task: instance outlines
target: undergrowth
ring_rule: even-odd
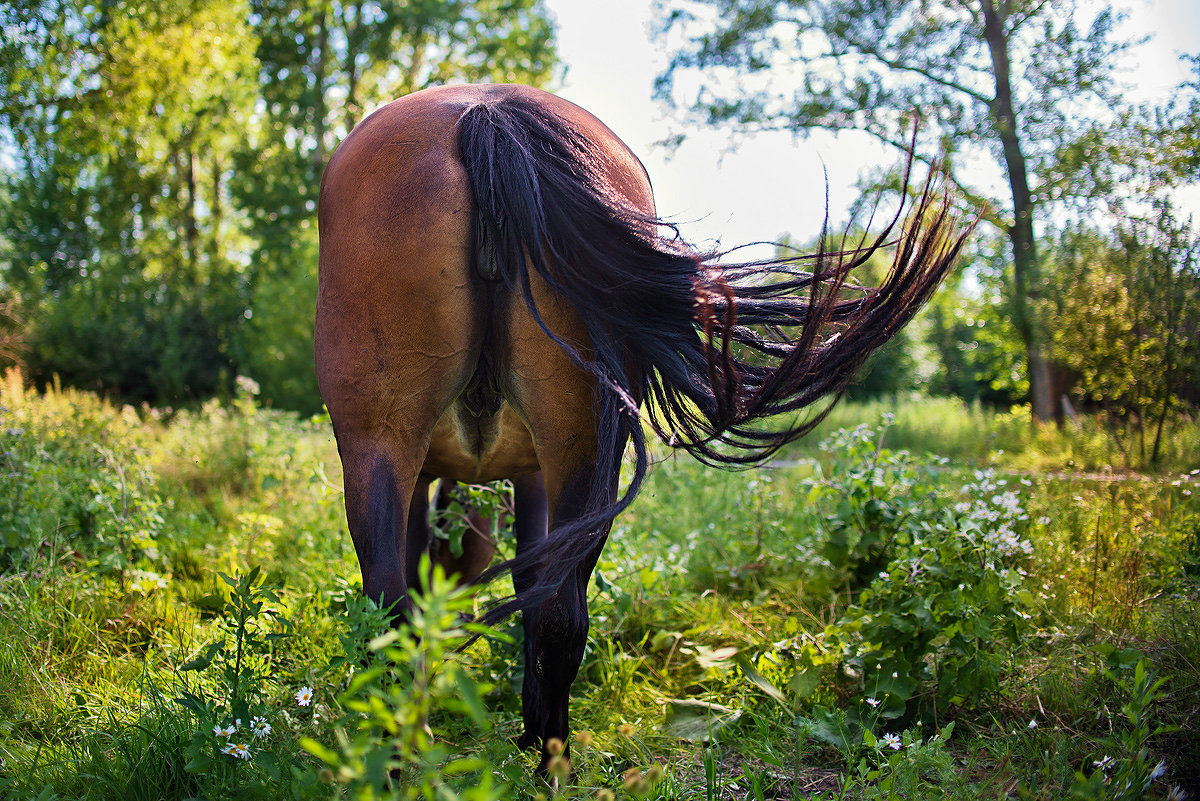
[[[1003,417],[926,400],[897,407],[893,421],[869,404],[835,410],[835,427],[773,468],[724,474],[672,457],[657,465],[637,503],[619,521],[591,586],[592,631],[572,701],[571,763],[554,766],[549,785],[533,775],[536,755],[520,752],[520,627],[513,621],[456,654],[480,598],[439,579],[408,627],[387,633],[381,612],[363,600],[340,506],[340,475],[329,426],[263,410],[247,381],[235,402],[162,417],[151,410],[116,409],[82,392],[31,393],[9,378],[0,404],[0,798],[617,798],[691,799],[844,798],[1164,798],[1197,791],[1200,656],[1192,630],[1200,602],[1200,513],[1195,474],[1179,472],[1121,480],[1067,469],[1102,467],[1099,441],[1031,432],[1020,413]],[[464,515],[446,515],[440,532],[452,548]],[[503,512],[503,485],[485,496]]]

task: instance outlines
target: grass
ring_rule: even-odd
[[[1192,630],[1200,602],[1200,503],[1192,493],[1200,449],[1194,423],[1172,430],[1167,473],[1105,475],[1119,451],[1100,430],[1033,431],[1021,410],[1001,414],[944,400],[904,399],[898,404],[842,404],[813,437],[784,454],[774,468],[725,474],[677,458],[661,459],[636,504],[619,520],[591,593],[592,631],[573,697],[573,772],[561,796],[683,799],[1116,797],[1081,785],[1106,753],[1134,771],[1140,750],[1167,770],[1140,798],[1166,798],[1173,784],[1197,793],[1200,654]],[[0,505],[0,798],[346,797],[369,785],[367,761],[356,769],[336,732],[352,712],[345,691],[374,692],[388,715],[389,685],[350,685],[371,620],[357,604],[358,573],[340,509],[340,471],[328,426],[259,409],[250,396],[161,420],[148,410],[121,410],[73,390],[29,393],[10,377],[0,398],[4,483]],[[987,635],[938,634],[924,659],[941,669],[974,670],[952,650],[979,641],[1001,655],[995,681],[974,700],[940,700],[936,676],[882,708],[896,717],[871,719],[866,680],[852,657],[868,645],[854,631],[921,599],[876,575],[920,559],[912,531],[962,517],[953,508],[1010,489],[1019,491],[1033,557],[1017,559],[1027,600],[1007,600]],[[482,725],[468,712],[434,712],[429,720],[448,754],[429,766],[449,797],[485,797],[479,777],[494,776],[504,798],[546,792],[530,777],[534,760],[511,745],[520,729],[518,645],[484,641],[463,655],[486,712]],[[205,715],[235,714],[221,667],[181,670],[211,642],[236,642],[225,607],[231,592],[217,574],[244,575],[255,565],[274,598],[262,607],[291,622],[263,616],[263,640],[254,645],[242,693],[275,728],[245,764],[215,754],[208,719],[174,701],[185,691],[214,706]],[[1138,663],[1166,681],[1144,708],[1145,738],[1129,713]],[[836,430],[877,423],[886,411],[895,415],[882,440],[871,430],[862,458],[848,455],[853,438],[818,449]],[[681,736],[680,717],[700,709],[715,729],[710,736]],[[982,621],[982,597],[959,591],[957,618]],[[983,469],[1004,489],[963,493]],[[442,768],[465,756],[479,760],[459,778]],[[301,685],[315,688],[315,704],[299,708],[293,696]],[[886,625],[879,654],[901,654],[904,637],[889,643]],[[300,745],[305,736],[330,752],[333,763]],[[887,733],[906,740],[897,751],[880,744]],[[364,754],[388,754],[370,734]],[[967,573],[982,587],[988,575],[980,564]]]

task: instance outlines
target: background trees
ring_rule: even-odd
[[[1115,15],[1108,6],[1088,17],[1070,3],[980,0],[933,4],[917,0],[813,0],[783,4],[759,0],[693,0],[663,13],[663,34],[680,43],[659,83],[659,94],[698,121],[742,131],[782,129],[804,133],[813,129],[864,131],[882,141],[904,149],[913,112],[920,114],[917,153],[925,159],[940,155],[949,177],[968,207],[979,211],[1004,237],[1010,267],[1002,271],[1004,316],[1021,343],[1033,412],[1040,420],[1055,417],[1063,387],[1050,361],[1055,322],[1043,317],[1051,287],[1039,238],[1048,226],[1110,206],[1136,181],[1159,190],[1180,176],[1159,157],[1148,162],[1119,159],[1153,130],[1159,155],[1186,144],[1196,129],[1180,124],[1188,113],[1180,107],[1168,112],[1131,107],[1122,100],[1114,71],[1130,42],[1114,36]],[[1195,93],[1188,108],[1194,121]]]
[[[441,3],[317,0],[121,0],[97,5],[80,0],[18,0],[0,4],[0,231],[0,288],[6,304],[27,312],[23,358],[33,380],[48,380],[51,375],[131,401],[174,403],[225,392],[239,371],[256,377],[270,403],[309,412],[321,408],[311,369],[311,310],[315,289],[316,235],[314,214],[321,169],[336,143],[370,107],[408,91],[452,79],[545,82],[556,61],[552,29],[540,0],[457,0]]]

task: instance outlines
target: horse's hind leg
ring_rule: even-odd
[[[523,713],[525,730],[518,743],[523,748],[540,744],[542,748],[539,769],[544,771],[552,755],[547,748],[550,740],[557,739],[562,743],[564,755],[569,756],[569,699],[571,687],[583,658],[589,627],[586,588],[609,531],[606,525],[603,530],[590,533],[589,553],[551,599],[523,613],[525,671],[522,691]],[[551,477],[549,489],[536,495],[537,500],[553,493],[553,525],[560,525],[577,517],[593,477],[593,469],[583,468],[574,473],[573,479],[564,483]],[[546,526],[517,526],[518,556],[546,536]],[[518,592],[532,584],[536,577],[529,571],[513,575]]]
[[[545,508],[549,510],[549,536],[557,536],[562,527],[580,518],[597,492],[609,501],[616,496],[616,470],[609,470],[608,486],[598,487],[598,465],[613,468],[621,453],[598,454],[592,379],[582,372],[557,344],[548,339],[527,312],[523,299],[514,298],[510,307],[508,364],[506,394],[531,431],[544,483]],[[565,749],[569,739],[568,711],[570,691],[583,656],[589,626],[586,596],[589,579],[608,532],[608,525],[598,525],[592,530],[575,535],[575,552],[579,559],[554,596],[522,612],[525,634],[525,672],[523,690],[524,733],[519,742],[522,747],[542,744],[541,769],[546,769],[551,755],[545,746],[552,739],[562,740]],[[532,509],[542,503],[541,486],[517,484],[516,504],[518,558],[547,537],[545,525],[520,524],[523,509],[532,521]],[[545,293],[536,300],[541,311],[558,313],[558,330],[573,328],[574,318]],[[538,581],[537,567],[528,567],[513,576],[519,594]],[[534,282],[535,295],[545,286]]]

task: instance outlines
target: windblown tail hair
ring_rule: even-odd
[[[468,107],[458,122],[458,142],[476,205],[476,254],[481,272],[499,277],[524,299],[546,334],[597,380],[596,423],[600,459],[581,516],[557,525],[542,544],[484,574],[485,581],[509,569],[537,572],[538,581],[484,616],[491,623],[552,597],[569,577],[592,567],[602,531],[635,497],[649,466],[643,418],[662,440],[712,465],[757,464],[820,423],[869,354],[899,331],[930,297],[953,264],[973,225],[960,226],[938,193],[932,171],[913,209],[902,224],[899,211],[881,233],[856,247],[828,250],[823,243],[815,255],[728,264],[688,247],[671,224],[633,209],[605,179],[606,156],[569,122],[523,97],[512,97]],[[533,302],[529,268],[564,300],[581,309],[592,349],[587,358],[547,328]],[[849,274],[881,248],[895,244],[891,270],[881,286],[869,290],[848,283]],[[623,493],[617,494],[622,452],[631,438],[637,458],[634,473]],[[774,429],[764,419],[808,409],[807,416],[789,415]]]

